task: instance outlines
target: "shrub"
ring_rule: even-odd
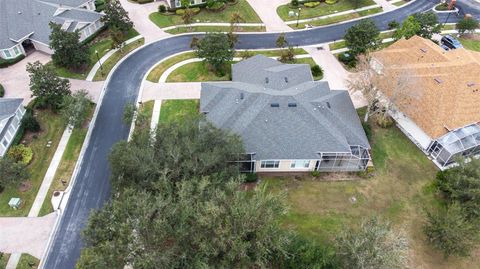
[[[191,11],[195,14],[196,14],[200,13],[201,9],[198,7],[193,7],[195,8],[191,8]]]
[[[390,21],[388,24],[388,29],[392,30],[393,29],[397,29],[400,25],[397,21],[393,20],[394,21]]]
[[[315,178],[320,176],[320,172],[315,170],[316,171],[312,171],[311,174],[312,177],[316,177]]]
[[[316,7],[321,3],[319,2],[306,2],[308,3],[304,3],[304,6],[308,8],[312,8]]]
[[[312,240],[299,236],[295,236],[290,242],[287,247],[287,251],[289,254],[279,258],[278,260],[282,261],[279,268],[284,269],[309,268],[319,269],[338,268],[338,262],[333,248],[324,244],[318,244]]]
[[[475,30],[475,29],[479,27],[479,22],[473,18],[471,17],[467,17],[462,19],[457,23],[456,27],[461,35],[467,32],[472,32],[472,34]]]
[[[165,5],[162,4],[158,6],[158,12],[161,13],[165,13],[167,9]]]
[[[16,145],[12,146],[8,152],[8,156],[11,158],[16,162],[21,163],[25,165],[28,165],[31,161],[33,157],[33,153],[32,149],[22,144],[18,144],[20,145]]]
[[[34,116],[31,110],[29,109],[28,109],[25,114],[23,118],[21,123],[23,127],[26,130],[30,132],[36,132],[40,131],[40,125]]]
[[[344,64],[350,67],[355,67],[356,63],[356,58],[350,53],[346,52],[338,55],[338,59]]]
[[[181,15],[185,14],[185,9],[178,9],[175,11],[176,15],[183,16]]]
[[[25,58],[25,56],[23,55],[21,55],[17,57],[12,59],[6,59],[0,58],[0,68],[5,68],[16,63]]]
[[[367,122],[362,121],[362,126],[364,130],[368,140],[370,141],[372,136],[372,130],[370,124]]]
[[[329,5],[333,4],[336,4],[338,0],[326,0],[325,3],[327,4],[331,4]]]
[[[292,0],[290,4],[292,5],[290,6],[297,7],[298,7],[299,3],[299,1],[297,0]]]
[[[389,116],[378,116],[374,118],[376,118],[376,121],[377,125],[383,128],[388,128],[392,126],[394,122],[392,118]]]
[[[311,71],[313,76],[316,77],[318,77],[323,76],[323,72],[322,68],[318,65],[315,65],[311,67]]]
[[[247,183],[249,183],[256,182],[258,178],[258,177],[256,173],[246,173],[245,176],[245,180],[243,180]]]
[[[4,97],[5,91],[3,85],[0,84],[0,97]]]

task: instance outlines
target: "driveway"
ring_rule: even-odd
[[[36,51],[31,54],[21,61],[7,68],[0,69],[0,82],[5,88],[5,97],[12,98],[24,98],[23,104],[26,105],[32,100],[29,84],[29,76],[26,70],[27,64],[32,62],[39,61],[43,64],[51,61],[51,56],[41,52]],[[90,94],[95,102],[97,102],[104,83],[103,81],[99,82],[90,82],[82,80],[70,79],[72,92],[81,89],[86,89]]]
[[[292,29],[284,23],[284,22],[277,14],[276,10],[278,6],[286,4],[290,2],[290,0],[247,0],[250,5],[255,11],[261,19],[265,25],[268,32],[276,32],[291,31]]]
[[[35,257],[40,259],[44,251],[52,230],[52,229],[57,218],[57,213],[52,213],[42,217],[4,217],[0,218],[0,252],[9,253],[27,253]]]

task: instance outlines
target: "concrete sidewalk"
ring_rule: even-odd
[[[155,131],[155,130],[157,126],[158,125],[161,108],[161,107],[163,100],[159,99],[158,99],[154,101],[154,105],[151,119],[150,128],[151,131]]]
[[[201,82],[181,83],[153,83],[145,80],[142,96],[142,103],[151,100],[158,100],[181,99],[200,99]]]

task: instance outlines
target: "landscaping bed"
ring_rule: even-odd
[[[194,100],[190,99],[188,100],[164,100],[162,104],[160,114],[159,123],[165,123],[178,120],[180,121],[184,118],[188,116],[193,116],[198,115],[199,111],[199,100]]]
[[[33,159],[27,167],[30,176],[28,180],[24,182],[16,182],[5,185],[5,189],[0,194],[0,216],[26,216],[29,212],[36,195],[55,152],[66,125],[65,121],[61,115],[52,112],[48,110],[35,110],[36,116],[42,130],[38,133],[32,133],[26,132],[19,141],[32,149],[33,153]],[[13,197],[17,197],[21,199],[23,204],[16,211],[8,206],[8,201]]]
[[[79,155],[88,131],[89,125],[95,109],[95,105],[92,103],[89,109],[89,116],[82,126],[81,128],[74,128],[71,135],[61,159],[60,163],[57,169],[47,195],[42,205],[39,216],[44,216],[54,211],[51,203],[51,199],[55,191],[64,191],[70,183],[74,169],[77,163]]]
[[[233,5],[227,5],[223,11],[219,12],[211,12],[204,8],[201,8],[200,12],[193,17],[193,22],[200,22],[204,23],[217,22],[229,23],[233,13],[238,12],[243,19],[244,19],[246,23],[261,23],[261,20],[246,0],[239,0],[237,4]],[[162,28],[175,25],[180,25],[184,23],[180,15],[165,13],[154,12],[149,15],[150,20],[154,23],[159,27]]]
[[[334,4],[328,4],[324,2],[321,3],[315,7],[308,8],[301,4],[297,7],[294,7],[290,4],[282,5],[277,8],[277,14],[285,21],[292,21],[297,20],[297,16],[290,17],[288,12],[292,11],[298,14],[298,8],[301,8],[299,19],[306,19],[318,17],[332,14],[348,10],[356,9],[367,6],[373,5],[377,4],[372,0],[340,0]]]
[[[377,216],[391,222],[396,229],[404,228],[410,240],[412,268],[426,268],[430,269],[447,268],[477,268],[478,264],[475,255],[471,258],[462,259],[454,258],[444,259],[441,253],[432,249],[424,237],[423,226],[425,219],[424,209],[430,206],[434,206],[439,202],[435,198],[433,182],[437,171],[436,167],[396,126],[386,130],[372,125],[372,136],[371,141],[373,161],[375,168],[373,173],[367,177],[354,173],[322,173],[317,179],[310,175],[306,175],[302,177],[295,176],[273,177],[267,175],[261,176],[262,182],[273,192],[282,191],[286,193],[290,211],[282,221],[284,227],[293,229],[306,237],[314,240],[323,245],[329,245],[337,234],[345,228],[359,225],[361,221],[372,216]]]
[[[95,75],[93,80],[96,81],[100,81],[105,80],[113,67],[124,57],[132,51],[144,44],[144,38],[135,41],[125,46],[120,50],[117,51],[112,55],[104,62],[103,61],[102,66],[103,70],[99,68],[99,69]]]
[[[40,264],[40,260],[28,254],[24,253],[22,253],[19,262],[16,268],[17,269],[27,269],[38,268],[39,262]]]
[[[15,58],[11,59],[6,59],[0,58],[0,68],[5,68],[18,62],[25,58],[25,56],[24,55],[20,55]]]

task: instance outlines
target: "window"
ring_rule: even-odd
[[[20,54],[19,50],[17,46],[16,45],[13,49],[15,53],[15,55],[19,55]]]
[[[179,0],[175,0],[175,7],[181,7],[181,1]]]
[[[309,160],[295,160],[291,162],[291,168],[300,169],[309,168],[310,162]]]
[[[279,168],[279,161],[261,161],[261,168]]]
[[[190,5],[195,5],[195,0],[191,0],[190,3]]]
[[[5,54],[6,58],[11,58],[12,57],[10,52],[7,48],[7,50],[3,50],[4,54]]]
[[[8,142],[5,138],[2,142],[3,146],[6,148],[8,146]]]

